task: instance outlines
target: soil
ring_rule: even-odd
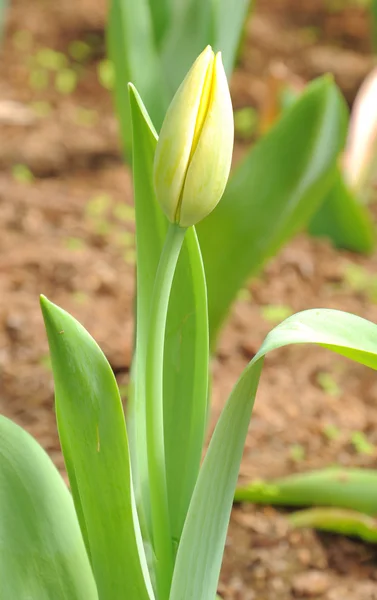
[[[78,0],[74,3],[13,0],[3,45],[0,69],[0,133],[4,142],[0,149],[0,360],[0,412],[17,421],[38,439],[64,474],[53,409],[53,384],[37,295],[43,293],[77,317],[101,345],[117,375],[122,391],[126,392],[132,348],[134,273],[134,230],[131,175],[121,160],[117,131],[110,95],[98,80],[98,63],[104,56],[105,2]],[[321,349],[293,347],[277,352],[266,360],[240,472],[240,481],[267,478],[334,464],[375,467],[377,452],[377,380],[374,372]],[[261,600],[317,598],[321,600],[377,600],[377,549],[347,538],[289,529],[283,511],[244,505],[233,509],[219,591],[226,599]],[[221,338],[213,366],[214,379],[212,427],[235,380],[270,330],[277,313],[315,307],[328,307],[350,311],[377,322],[377,254],[365,257],[334,249],[330,243],[300,235],[284,248],[235,304]],[[268,72],[277,64],[284,64],[286,77],[303,83],[325,72],[333,72],[350,105],[361,82],[374,63],[367,14],[359,2],[344,2],[339,10],[330,1],[259,0],[249,23],[240,63],[232,82],[234,105],[262,110],[268,99]],[[89,42],[91,49],[75,89],[67,95],[55,90],[53,75],[46,84],[37,73],[36,54],[41,48],[52,48],[66,54],[76,39]],[[363,432],[371,447],[363,454],[351,443],[354,431]],[[336,428],[338,436],[328,436],[329,427]]]

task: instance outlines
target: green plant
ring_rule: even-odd
[[[129,86],[133,128],[133,172],[135,193],[137,284],[136,339],[131,395],[132,405],[126,426],[118,387],[108,361],[87,331],[71,316],[42,296],[41,306],[50,348],[55,388],[55,404],[58,429],[73,499],[46,454],[28,434],[5,418],[0,418],[0,484],[2,503],[0,546],[0,596],[4,598],[118,600],[214,600],[239,466],[265,354],[288,344],[316,343],[377,370],[377,326],[354,315],[332,310],[310,310],[291,316],[272,330],[237,382],[215,428],[202,464],[201,460],[208,409],[209,333],[205,276],[195,226],[179,227],[180,209],[172,211],[170,224],[157,202],[152,180],[158,138],[135,87]],[[201,158],[212,163],[222,136],[223,115],[216,113],[216,106],[225,106],[218,95],[227,93],[222,86],[217,93],[211,80],[211,93],[202,95],[203,84],[193,84],[194,97],[186,106],[187,113],[194,112],[205,123],[198,133],[199,141],[189,133],[180,133],[182,146],[172,164],[185,159],[190,170],[202,141],[211,140]],[[196,173],[211,196],[210,211],[215,200],[214,191],[218,182],[207,178],[205,169]],[[195,198],[186,190],[178,195],[178,205],[190,197],[192,218],[203,216],[203,206],[195,207]],[[184,143],[195,141],[188,158],[183,151]],[[205,129],[215,113],[215,128]],[[214,66],[215,74],[222,72],[219,59]]]

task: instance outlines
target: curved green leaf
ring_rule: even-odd
[[[377,370],[377,326],[359,317],[339,311],[319,309],[306,311],[290,317],[269,333],[259,351],[240,377],[218,421],[202,466],[192,499],[179,546],[173,578],[170,600],[190,600],[194,598],[210,600],[215,596],[235,487],[244,444],[264,358],[269,351],[291,344],[304,343],[316,343]]]
[[[153,35],[153,28],[148,0],[111,0],[109,12],[107,31],[108,51],[115,70],[114,100],[119,120],[121,137],[125,154],[129,157],[131,153],[132,131],[131,119],[127,87],[127,82],[131,81],[135,83],[141,92],[155,123],[160,127],[162,123],[168,102],[162,76],[159,57],[155,47]]]
[[[223,64],[229,79],[235,64],[238,50],[247,15],[253,4],[252,0],[238,0],[234,3],[227,0],[221,0],[214,2],[210,0],[175,0],[172,5],[170,26],[166,33],[164,42],[162,46],[162,62],[164,69],[164,75],[169,87],[169,95],[171,99],[186,74],[197,57],[209,43],[215,51],[221,51]]]
[[[190,228],[187,232],[175,274],[169,305],[165,340],[164,377],[164,428],[166,469],[172,534],[174,545],[178,543],[187,509],[199,470],[206,423],[208,386],[208,333],[206,287],[203,266],[199,247],[194,228]],[[146,445],[145,423],[144,374],[150,306],[154,281],[168,223],[156,201],[153,184],[153,162],[157,137],[143,104],[135,89],[130,86],[130,97],[133,127],[133,165],[136,221],[137,263],[137,275],[136,346],[133,373],[134,397],[131,403],[130,421],[133,441],[132,446],[133,462],[137,463],[139,489],[148,490],[148,476],[146,462],[143,457]],[[144,511],[148,520],[149,508],[144,506]]]
[[[376,514],[377,498],[377,471],[366,469],[333,467],[304,473],[299,473],[268,481],[256,481],[244,486],[237,488],[235,495],[235,502],[249,502],[259,504],[266,504],[288,506],[333,506],[351,509],[365,513],[372,516]]]
[[[299,230],[305,226],[333,184],[339,152],[342,147],[345,133],[345,111],[344,102],[332,80],[326,77],[312,83],[294,105],[286,111],[279,122],[250,151],[231,177],[222,199],[214,211],[197,227],[207,278],[211,342],[213,342],[234,298],[245,279],[256,274],[267,259],[274,255],[281,246]]]
[[[31,600],[97,600],[98,596],[94,579],[75,512],[71,496],[63,480],[47,454],[29,434],[17,425],[0,415],[0,597],[4,599]]]
[[[228,0],[219,0],[214,6],[214,40],[213,44],[215,50],[220,50],[222,54],[222,59],[228,78],[232,75],[240,45],[243,30],[245,29],[247,15],[252,12],[253,0],[238,0],[235,3]]]
[[[147,568],[134,501],[127,436],[122,406],[116,382],[111,368],[99,347],[83,327],[66,312],[42,297],[41,305],[50,348],[55,387],[56,408],[59,434],[81,528],[88,550],[99,594],[101,600],[122,600],[126,597],[148,600],[154,598]]]
[[[347,186],[344,180],[340,169],[338,169],[334,183],[328,194],[311,221],[309,225],[309,231],[312,235],[329,237],[335,246],[357,252],[364,253],[369,253],[373,250],[375,243],[375,229],[367,208],[358,201]]]
[[[368,543],[377,543],[377,523],[376,519],[361,513],[355,511],[335,508],[315,508],[292,513],[288,518],[291,525],[298,528],[308,527],[320,530],[359,538]]]

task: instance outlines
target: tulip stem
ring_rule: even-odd
[[[165,458],[164,435],[163,390],[164,341],[168,306],[173,279],[178,259],[186,231],[176,224],[170,224],[161,255],[156,275],[152,297],[146,363],[146,424],[148,467],[150,492],[153,542],[155,557],[156,579],[159,600],[167,600],[169,596],[173,569],[173,553],[168,503]]]

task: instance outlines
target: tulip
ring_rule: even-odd
[[[194,225],[210,213],[218,203],[224,191],[231,167],[234,133],[233,113],[229,89],[225,72],[222,63],[220,51],[216,56],[209,45],[198,57],[172,100],[163,123],[157,145],[154,164],[154,182],[157,199],[169,220],[183,227]]]
[[[377,68],[374,68],[364,81],[358,92],[352,109],[349,129],[343,164],[345,178],[351,188],[365,204],[369,200],[374,186],[376,185],[377,171]]]

